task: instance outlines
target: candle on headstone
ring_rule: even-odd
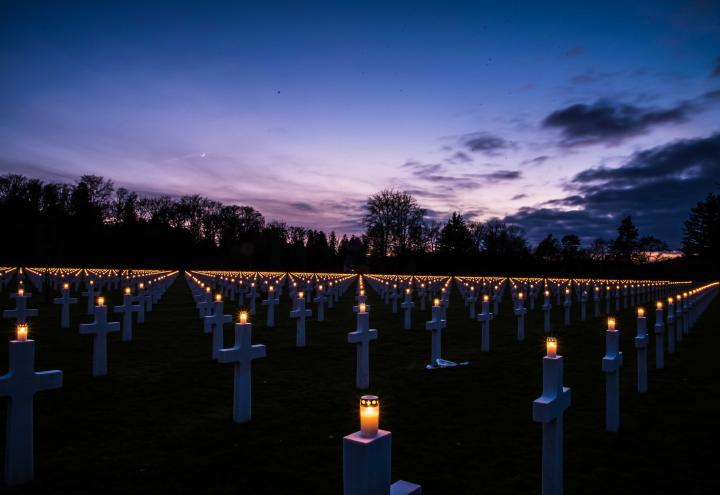
[[[547,356],[547,357],[554,358],[557,356],[557,339],[553,337],[549,337],[546,342]]]
[[[69,289],[69,285],[68,283],[64,283],[63,285],[63,289]]]
[[[248,314],[246,311],[242,311],[239,315],[239,322],[242,324],[246,324],[248,319]]]
[[[379,397],[372,395],[365,395],[360,398],[360,415],[361,433],[363,437],[372,438],[377,435],[379,427]]]
[[[222,299],[222,295],[218,293],[218,294],[215,295],[215,300],[216,302],[220,302]]]
[[[24,294],[24,290],[23,288],[19,288],[17,292],[17,293],[19,296],[23,296]]]
[[[105,298],[101,296],[97,298],[97,306],[103,306],[105,301]]]
[[[434,298],[433,302],[433,306],[435,306],[435,307],[440,305],[440,301],[439,298]]]
[[[366,305],[365,303],[361,303],[359,306],[359,313],[365,313],[366,311]]]
[[[16,340],[19,341],[27,341],[28,333],[28,326],[26,323],[22,323],[17,325],[16,332],[17,330],[17,336]]]
[[[616,331],[616,322],[615,318],[608,318],[607,325],[608,323],[608,331]]]
[[[131,294],[131,289],[130,287],[126,287],[124,290],[124,294],[129,295]]]

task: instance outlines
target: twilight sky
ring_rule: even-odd
[[[439,220],[456,210],[471,219],[503,218],[523,226],[531,240],[575,231],[586,239],[612,236],[622,214],[631,213],[643,234],[654,235],[677,247],[688,209],[720,186],[720,3],[715,1],[553,2],[339,2],[126,2],[47,2],[4,0],[0,3],[0,171],[70,183],[85,172],[101,175],[142,194],[201,194],[227,203],[250,204],[271,219],[347,233],[357,232],[366,196],[389,186],[409,191]]]

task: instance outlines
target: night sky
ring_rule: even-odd
[[[3,0],[0,4],[0,173],[12,172],[68,183],[89,172],[144,194],[201,194],[227,203],[250,204],[271,219],[347,233],[359,232],[363,203],[369,195],[389,186],[411,192],[440,221],[456,209],[475,221],[498,217],[520,224],[533,242],[548,234],[578,233],[585,239],[611,236],[622,214],[632,214],[643,235],[655,235],[677,248],[688,209],[720,186],[720,2],[712,2],[394,2],[153,2],[40,2]]]

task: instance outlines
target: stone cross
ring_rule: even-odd
[[[107,333],[120,331],[120,322],[107,322],[107,306],[103,305],[97,305],[94,309],[94,319],[93,323],[80,325],[79,330],[79,334],[89,334],[93,335],[93,376],[103,376],[107,374]]]
[[[481,313],[477,315],[477,320],[482,323],[481,348],[481,352],[490,352],[490,322],[493,318],[494,314],[489,311],[489,299],[487,295],[483,295],[482,308]]]
[[[279,302],[279,295],[277,298],[273,286],[268,287],[268,294],[266,300],[262,301],[262,305],[268,306],[268,309],[266,319],[266,326],[270,328],[275,327],[275,307]]]
[[[565,297],[563,307],[564,305],[564,323],[566,326],[570,324],[571,318],[570,319],[571,301],[571,294],[570,289],[566,288],[565,291]]]
[[[62,371],[57,370],[38,372],[34,371],[35,345],[33,340],[14,340],[9,342],[9,362],[8,373],[0,377],[0,397],[8,397],[5,460],[5,480],[8,485],[15,485],[31,481],[34,476],[33,429],[33,399],[35,394],[40,391],[59,388],[62,386]]]
[[[369,342],[377,339],[378,335],[377,330],[369,328],[369,311],[357,311],[357,322],[355,331],[348,333],[348,342],[352,344],[356,344],[357,349],[356,368],[356,388],[361,390],[369,388]]]
[[[600,288],[596,286],[595,286],[593,291],[594,311],[594,316],[599,318],[600,314]]]
[[[410,289],[406,289],[405,294],[404,302],[400,305],[404,312],[404,330],[410,330],[412,326],[411,323],[411,312],[414,307],[415,303],[412,301],[412,297]]]
[[[563,359],[561,355],[543,357],[543,391],[541,396],[533,402],[533,420],[542,424],[542,495],[561,495],[563,491],[563,419],[564,411],[571,405],[571,389],[563,386]]]
[[[138,286],[136,299],[138,303],[138,313],[137,322],[140,324],[144,323],[145,319],[145,307],[146,293],[145,288],[143,283],[140,283]]]
[[[121,340],[127,342],[132,340],[132,312],[139,313],[141,307],[132,304],[134,299],[131,293],[131,289],[128,287],[125,291],[123,297],[123,305],[115,306],[113,311],[116,313],[123,313],[122,327]]]
[[[233,420],[237,423],[244,423],[251,420],[251,376],[252,360],[266,357],[266,345],[253,345],[251,335],[251,323],[235,323],[235,343],[233,347],[219,350],[217,362],[234,364],[234,385]]]
[[[639,393],[643,393],[647,392],[647,347],[648,341],[646,319],[644,315],[644,310],[638,310],[637,325],[637,333],[635,339],[635,346],[637,350],[637,388]]]
[[[518,294],[514,311],[514,313],[517,318],[517,341],[525,341],[525,335],[524,322],[527,311],[524,304],[524,296],[522,292]]]
[[[667,322],[667,328],[668,342],[667,349],[669,354],[675,353],[676,347],[676,342],[674,318],[674,305],[672,299],[668,299]]]
[[[662,304],[658,303],[657,305],[654,329],[656,345],[655,358],[656,356],[656,369],[664,369],[664,321]]]
[[[203,319],[203,329],[204,333],[212,333],[211,356],[213,360],[217,360],[219,352],[223,346],[223,328],[225,323],[232,323],[232,315],[223,315],[224,309],[224,303],[218,293],[213,304],[214,309],[212,315],[205,316]]]
[[[318,304],[317,313],[317,321],[322,322],[324,321],[324,306],[328,299],[326,293],[323,286],[319,284],[316,298],[313,300]]]
[[[306,347],[306,341],[305,322],[306,318],[312,316],[312,309],[305,309],[305,298],[303,292],[298,292],[298,295],[296,299],[296,309],[291,311],[290,312],[290,317],[296,319],[296,347]]]
[[[418,296],[420,303],[420,311],[425,311],[426,307],[426,305],[425,300],[427,295],[426,292],[425,284],[421,282],[420,287],[420,288],[418,292]]]
[[[93,280],[89,280],[87,286],[87,290],[81,293],[82,296],[87,296],[87,314],[93,314],[94,309],[95,298],[98,293],[96,290],[95,284]]]
[[[620,368],[623,362],[623,356],[619,349],[619,332],[615,327],[615,320],[611,318],[608,322],[608,329],[606,333],[606,354],[602,360],[602,370],[606,375],[606,431],[611,432],[618,432],[620,424],[620,387],[619,383],[620,373]]]
[[[212,302],[210,289],[209,287],[199,296],[199,300],[196,304],[198,311],[199,318],[203,318],[209,315],[212,307],[213,302]]]
[[[581,294],[580,303],[581,301],[581,321],[586,321],[587,314],[586,309],[588,298],[588,294],[586,290],[583,290]]]
[[[474,320],[476,316],[476,308],[477,294],[475,291],[475,287],[471,286],[469,290],[465,299],[466,304],[469,308],[469,319]]]
[[[668,307],[668,327],[672,323],[675,329],[675,335],[677,343],[681,342],[683,338],[683,332],[681,326],[681,320],[678,319],[678,316],[681,315],[679,305],[675,305],[673,298],[669,298]]]
[[[442,317],[442,308],[438,303],[432,306],[432,317],[431,321],[426,322],[425,329],[432,332],[431,351],[431,360],[429,366],[427,367],[434,368],[438,367],[438,359],[441,359],[441,335],[442,329],[446,327],[447,322]]]
[[[544,294],[544,302],[542,308],[544,315],[544,333],[546,334],[550,333],[550,316],[552,305],[551,307],[550,295],[549,291],[545,289]]]
[[[392,302],[392,314],[396,314],[398,311],[398,303],[399,295],[397,291],[397,288],[394,284],[389,296]]]
[[[252,281],[249,291],[248,291],[250,299],[249,312],[250,315],[255,315],[256,313],[256,307],[257,291],[256,284]]]
[[[61,290],[61,296],[53,300],[54,304],[61,304],[61,328],[65,329],[69,328],[70,324],[69,319],[70,314],[70,310],[69,305],[74,304],[78,302],[77,298],[71,298],[70,293],[69,284],[64,284]]]
[[[15,318],[17,323],[26,323],[28,317],[35,317],[39,314],[37,309],[28,309],[27,306],[28,299],[32,297],[32,294],[26,293],[21,289],[19,289],[17,294],[13,294],[12,296],[15,300],[16,305],[14,309],[3,310],[3,318]]]

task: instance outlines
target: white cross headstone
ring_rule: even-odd
[[[471,286],[469,290],[465,299],[466,304],[469,308],[469,319],[474,320],[476,316],[476,308],[477,294],[475,291],[475,287]]]
[[[45,390],[60,388],[62,384],[62,371],[55,370],[40,372],[34,371],[35,345],[34,340],[14,340],[9,342],[9,364],[8,373],[0,377],[0,397],[9,397],[7,416],[5,459],[5,480],[8,485],[15,485],[31,481],[34,476],[33,428],[33,400],[35,393]]]
[[[94,280],[89,280],[87,286],[87,290],[80,295],[87,297],[87,315],[93,314],[94,309],[95,298],[97,295],[97,293]]]
[[[306,347],[306,341],[305,322],[306,318],[312,316],[312,309],[305,309],[305,298],[303,292],[298,292],[298,296],[296,299],[296,309],[290,311],[290,317],[296,319],[296,347]]]
[[[431,360],[429,366],[427,367],[434,368],[438,367],[438,359],[441,359],[441,335],[442,329],[446,327],[447,322],[442,317],[442,309],[438,301],[436,299],[436,304],[433,305],[432,310],[432,317],[431,321],[426,322],[425,329],[432,332],[431,351]]]
[[[359,310],[360,305],[365,304],[366,306],[366,311],[369,312],[370,310],[370,306],[366,304],[367,298],[367,297],[364,293],[364,291],[360,291],[362,292],[357,296],[357,305],[353,306],[353,312],[357,313]]]
[[[357,311],[357,325],[355,331],[348,333],[348,342],[357,345],[356,374],[356,388],[361,389],[367,389],[369,386],[369,342],[377,339],[378,334],[377,330],[369,328],[369,311]]]
[[[586,321],[587,312],[586,311],[588,296],[587,291],[583,290],[581,294],[581,321]]]
[[[127,288],[123,296],[123,305],[115,306],[113,311],[116,313],[123,313],[122,327],[121,340],[127,342],[132,341],[132,313],[134,312],[139,313],[141,307],[132,304],[134,298],[133,297],[130,288]]]
[[[668,341],[667,350],[669,354],[674,354],[676,349],[676,341],[674,319],[674,311],[672,299],[668,299],[667,322],[667,326],[666,324]]]
[[[527,309],[524,304],[524,297],[523,293],[519,293],[517,299],[515,308],[514,313],[517,318],[517,341],[524,341],[525,337],[525,333],[524,322]]]
[[[542,308],[543,311],[544,333],[547,334],[550,332],[550,316],[552,305],[551,307],[550,294],[547,290],[544,293],[544,302]]]
[[[542,423],[542,495],[562,495],[563,491],[563,419],[564,411],[570,406],[571,398],[571,389],[563,386],[563,358],[554,352],[543,357],[543,391],[541,396],[533,402],[533,421]]]
[[[405,297],[404,301],[401,305],[401,307],[404,311],[404,330],[410,330],[412,326],[411,323],[411,312],[415,304],[412,300],[412,296],[409,288],[405,292]]]
[[[647,392],[647,346],[648,342],[647,329],[647,324],[644,312],[639,310],[637,320],[637,333],[635,339],[635,346],[637,350],[637,388],[639,393],[643,393]]]
[[[203,317],[203,329],[204,333],[212,333],[212,341],[211,356],[214,360],[218,359],[218,355],[223,346],[223,328],[225,323],[232,323],[232,315],[224,315],[224,303],[219,295],[218,295],[213,305],[213,314]]]
[[[317,295],[314,301],[318,304],[317,311],[317,321],[322,322],[324,321],[324,306],[327,300],[326,292],[325,292],[324,288],[321,284],[318,288]]]
[[[268,307],[266,319],[266,326],[270,328],[275,327],[275,307],[279,302],[279,296],[276,296],[273,286],[270,286],[268,290],[267,300],[262,301],[262,305],[266,306]]]
[[[481,352],[490,352],[490,322],[493,318],[494,314],[489,311],[489,300],[488,296],[483,296],[482,309],[481,313],[477,315],[477,320],[482,323],[481,348]]]
[[[599,318],[600,314],[600,288],[596,286],[597,287],[594,287],[593,295],[594,307],[594,316]]]
[[[15,300],[16,305],[14,309],[3,310],[3,318],[14,318],[17,323],[26,323],[28,317],[35,317],[39,314],[37,309],[31,309],[27,308],[28,299],[32,297],[32,294],[26,293],[21,289],[19,289],[17,294],[13,294],[12,296]]]
[[[392,304],[392,314],[396,314],[398,311],[398,300],[400,296],[399,295],[397,291],[397,287],[393,286],[392,290],[389,297],[390,297]]]
[[[565,289],[564,310],[564,323],[566,326],[570,324],[571,297],[571,293],[569,289]]]
[[[146,293],[145,288],[143,283],[140,283],[138,286],[136,299],[138,303],[138,313],[137,322],[140,324],[144,323],[145,319],[145,309]]]
[[[656,310],[656,316],[654,328],[656,347],[655,358],[656,356],[656,369],[664,369],[664,321],[662,304],[658,302]]]
[[[615,327],[615,319],[608,319],[608,328],[606,334],[606,354],[602,360],[602,371],[606,373],[606,431],[615,432],[619,431],[620,421],[620,387],[619,383],[620,373],[620,368],[623,362],[622,352],[619,351],[619,332]]]
[[[54,304],[61,304],[61,328],[65,329],[70,327],[70,323],[69,318],[70,314],[70,310],[69,305],[74,304],[78,302],[77,298],[71,298],[70,293],[69,284],[64,284],[61,290],[61,296],[53,300]]]
[[[93,323],[79,325],[79,334],[89,334],[93,335],[93,376],[103,376],[107,374],[107,339],[108,333],[113,332],[120,331],[120,322],[107,322],[107,306],[98,304],[94,309],[94,319]]]
[[[235,323],[235,343],[233,347],[219,350],[217,362],[234,364],[234,385],[233,420],[237,423],[242,423],[250,421],[252,409],[251,404],[251,397],[252,385],[251,378],[252,360],[266,357],[266,345],[252,345],[251,324],[246,322]]]

